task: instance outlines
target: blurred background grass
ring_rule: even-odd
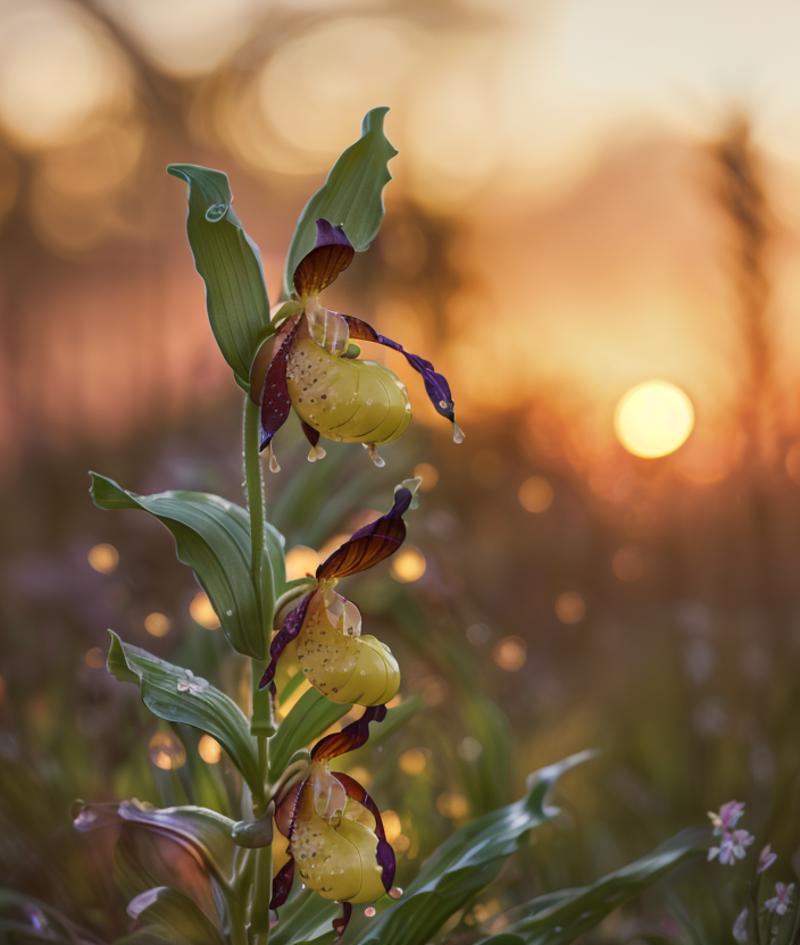
[[[468,441],[456,448],[401,362],[389,361],[408,383],[420,424],[387,454],[388,470],[374,470],[359,449],[333,449],[326,463],[307,467],[296,429],[277,438],[284,471],[269,480],[271,513],[287,536],[292,577],[312,568],[320,551],[388,500],[394,483],[415,472],[423,476],[423,504],[410,523],[410,545],[390,566],[350,584],[369,626],[401,654],[405,698],[421,704],[409,724],[354,761],[386,807],[404,875],[457,823],[511,798],[532,768],[589,745],[602,756],[567,785],[569,819],[533,849],[495,895],[510,899],[598,875],[643,852],[731,796],[747,798],[756,825],[788,856],[800,839],[798,716],[800,426],[797,250],[800,237],[800,76],[794,44],[800,13],[794,4],[673,3],[444,0],[439,3],[348,2],[7,0],[0,5],[0,199],[2,594],[0,869],[7,885],[39,896],[110,937],[125,929],[124,906],[112,894],[104,853],[69,828],[72,798],[229,803],[234,786],[215,745],[186,733],[186,749],[104,673],[105,628],[236,688],[242,675],[215,630],[216,618],[155,525],[136,516],[103,516],[89,504],[85,471],[95,467],[140,492],[192,487],[240,497],[239,396],[213,343],[184,234],[185,194],[163,171],[170,160],[211,164],[229,172],[240,216],[261,247],[273,296],[296,215],[371,105],[391,105],[386,131],[398,150],[380,239],[330,291],[329,305],[364,316],[434,361],[450,378]],[[646,399],[615,429],[615,408],[629,387],[663,377],[689,394],[692,414],[660,418]],[[705,889],[701,922],[707,942],[733,917]],[[643,459],[642,425],[664,456]],[[663,900],[646,920],[670,932]],[[603,935],[632,938],[638,926],[612,925]]]

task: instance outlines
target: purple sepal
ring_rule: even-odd
[[[318,444],[320,437],[320,433],[304,421],[301,421],[301,427],[303,432],[311,446],[314,447]]]
[[[366,708],[361,717],[348,725],[338,733],[334,733],[321,739],[311,750],[311,759],[316,760],[328,760],[363,746],[367,742],[369,735],[369,723],[373,721],[380,722],[386,717],[387,711],[385,704]]]
[[[358,530],[317,568],[316,575],[318,580],[334,577],[344,577],[370,568],[395,553],[406,538],[406,527],[402,517],[409,507],[413,497],[411,492],[403,486],[396,490],[394,504],[389,512]]]
[[[342,902],[342,915],[338,918],[333,920],[332,925],[334,930],[337,934],[337,941],[342,937],[350,921],[352,914],[352,905],[348,902]]]
[[[325,219],[317,219],[316,224],[316,239],[314,247],[300,260],[293,275],[293,282],[296,292],[301,296],[316,296],[336,280],[339,274],[349,267],[355,254],[355,250],[341,226],[335,226]]]
[[[291,890],[294,878],[294,873],[295,865],[294,860],[290,858],[284,865],[275,877],[272,886],[272,894],[270,902],[270,909],[275,910],[284,904]]]
[[[432,363],[422,357],[406,351],[401,344],[379,333],[370,325],[361,319],[348,315],[344,315],[350,329],[351,337],[371,341],[388,347],[402,354],[414,370],[421,374],[427,394],[437,412],[442,416],[455,423],[454,404],[450,387],[445,377],[436,371]]]
[[[271,643],[270,650],[270,661],[259,683],[260,690],[272,683],[277,667],[278,659],[287,645],[299,635],[311,600],[315,592],[304,597],[296,607],[289,612]]]
[[[349,775],[339,772],[333,772],[334,777],[342,784],[348,796],[364,806],[373,816],[376,822],[375,833],[378,838],[378,843],[376,853],[376,859],[382,871],[381,876],[384,887],[387,892],[392,888],[396,869],[396,861],[394,851],[386,838],[384,826],[378,806],[361,784]]]
[[[289,414],[291,406],[286,374],[289,354],[300,324],[299,319],[280,344],[273,356],[266,374],[264,385],[261,395],[261,428],[260,449],[262,450],[268,446],[275,434],[285,422]]]

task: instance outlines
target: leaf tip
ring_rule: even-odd
[[[367,112],[362,122],[362,137],[374,134],[382,136],[388,147],[391,152],[387,160],[390,160],[400,152],[393,146],[386,136],[384,126],[385,117],[390,110],[390,106],[376,106]]]
[[[190,178],[186,170],[187,165],[173,163],[166,166],[167,175],[173,176],[188,183],[190,182]]]

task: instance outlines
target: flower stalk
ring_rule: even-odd
[[[243,429],[243,457],[251,537],[251,576],[261,600],[261,615],[265,634],[271,635],[274,590],[272,576],[265,558],[265,505],[262,470],[259,452],[259,407],[245,394]],[[268,803],[269,739],[275,733],[271,693],[267,690],[259,690],[258,684],[266,665],[265,661],[252,659],[252,698],[251,731],[256,736],[260,791],[253,796],[253,812],[255,816],[263,815]],[[255,881],[253,885],[249,925],[254,933],[254,945],[267,945],[269,937],[269,905],[272,893],[272,858],[271,843],[256,851]]]

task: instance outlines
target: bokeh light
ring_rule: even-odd
[[[524,640],[517,636],[507,636],[498,641],[495,645],[492,652],[493,658],[498,667],[508,672],[516,672],[524,666],[527,658],[527,646]]]
[[[103,669],[106,663],[106,657],[104,651],[99,647],[91,647],[84,655],[84,662],[86,666],[92,669]]]
[[[436,798],[436,806],[439,813],[448,818],[457,821],[465,819],[469,813],[469,803],[467,799],[463,794],[456,792],[443,792]]]
[[[415,465],[413,472],[413,476],[421,479],[420,489],[423,493],[433,490],[438,482],[440,477],[438,469],[430,463],[425,462]]]
[[[617,549],[612,558],[612,571],[619,580],[625,582],[633,582],[638,580],[643,576],[645,568],[644,559],[640,549],[636,545],[630,544]]]
[[[189,612],[193,620],[202,627],[208,630],[217,630],[220,626],[219,618],[207,594],[202,591],[200,591],[195,594],[190,603],[189,608]]]
[[[160,612],[150,612],[144,619],[144,630],[151,636],[158,638],[166,636],[170,630],[171,626],[171,621],[166,615]]]
[[[287,551],[285,559],[287,577],[287,581],[296,580],[314,574],[322,559],[321,554],[308,546],[296,545]]]
[[[401,753],[398,760],[399,768],[406,774],[413,776],[417,776],[423,773],[427,766],[427,758],[425,752],[418,748],[412,748]]]
[[[391,844],[402,833],[402,826],[400,817],[395,810],[383,810],[381,814],[387,838]]]
[[[412,583],[421,579],[425,573],[427,565],[425,557],[419,549],[407,545],[394,555],[390,569],[392,577],[400,583]]]
[[[215,765],[220,762],[222,755],[222,748],[219,742],[211,736],[207,734],[203,734],[199,739],[197,749],[202,760],[209,765]]]
[[[583,597],[579,592],[573,591],[567,591],[558,595],[554,603],[554,609],[556,616],[560,622],[569,625],[579,624],[584,618],[587,610],[585,601]]]
[[[90,548],[87,554],[87,559],[91,568],[101,574],[108,574],[112,573],[117,569],[119,562],[119,554],[116,548],[112,545],[108,543],[99,543]]]
[[[186,752],[181,742],[171,734],[164,732],[155,732],[148,744],[149,755],[152,762],[157,768],[166,771],[178,769],[186,763]]]
[[[674,452],[687,440],[694,427],[694,408],[687,394],[674,384],[660,380],[650,380],[637,385],[625,393],[617,405],[614,416],[614,428],[619,441],[630,453],[643,458],[659,458]]]
[[[5,8],[0,23],[0,123],[21,147],[39,148],[68,139],[76,129],[105,109],[120,101],[127,92],[128,76],[124,61],[99,29],[74,6],[43,0],[30,0],[14,9]]]
[[[554,499],[554,490],[550,483],[544,476],[530,476],[522,482],[518,490],[518,501],[525,510],[533,514],[543,513],[549,509]]]

